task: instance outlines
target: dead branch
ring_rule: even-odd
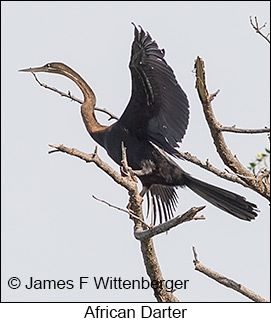
[[[133,217],[140,221],[140,222],[144,224],[144,226],[149,227],[147,228],[151,228],[151,226],[149,225],[141,219],[135,215],[131,212],[130,212],[127,210],[114,205],[102,199],[97,198],[96,196],[92,195],[92,197],[96,200],[109,206],[110,207],[111,207],[127,214],[131,217]]]
[[[213,173],[222,178],[232,182],[238,183],[244,186],[244,187],[248,187],[248,184],[245,182],[238,176],[234,174],[232,174],[225,170],[226,171],[222,171],[218,169],[211,164],[207,158],[206,162],[201,161],[198,157],[192,155],[188,152],[184,152],[184,153],[179,151],[180,154],[182,158],[190,162],[195,164],[204,169]]]
[[[69,93],[66,93],[54,87],[48,86],[47,84],[40,82],[38,78],[34,72],[31,72],[33,75],[35,79],[40,86],[59,94],[60,96],[68,98],[80,104],[84,103],[82,102],[84,101],[72,95],[70,91],[67,92]],[[95,107],[95,110],[107,114],[109,117],[108,121],[109,120],[114,120],[112,119],[118,120],[118,117],[105,108],[103,108]]]
[[[180,153],[184,159],[191,162],[196,164],[201,167],[214,173],[220,177],[221,177],[230,181],[236,182],[241,184],[244,186],[248,186],[245,182],[241,180],[238,176],[230,174],[226,172],[221,171],[217,169],[213,166],[207,161],[205,163],[201,161],[196,157],[187,152],[185,153],[181,153],[180,151]],[[68,98],[80,104],[84,103],[83,102],[82,100],[72,95],[70,91],[66,93],[54,87],[48,86],[47,84],[43,83],[40,81],[35,73],[31,72],[33,75],[38,84],[46,89],[50,90],[64,97]],[[96,111],[99,111],[105,113],[109,116],[109,120],[113,119],[118,120],[118,117],[111,112],[105,108],[94,107]],[[226,129],[229,128],[237,130],[236,132],[241,132],[234,126],[232,127],[221,127],[221,131],[231,131]],[[268,132],[268,128],[262,130],[262,132]],[[214,96],[218,93],[215,93],[212,98],[214,98]],[[132,179],[135,179],[134,175]],[[131,176],[131,172],[129,175]]]
[[[205,207],[192,208],[183,214],[167,222],[154,227],[148,226],[144,221],[142,209],[142,198],[138,192],[134,177],[128,165],[125,151],[125,147],[122,147],[123,159],[122,166],[127,176],[122,176],[99,158],[96,148],[93,154],[86,154],[74,148],[69,148],[62,145],[49,145],[55,149],[48,153],[63,152],[81,159],[87,162],[92,162],[105,172],[117,183],[124,187],[129,192],[129,210],[127,211],[117,207],[103,200],[98,200],[110,206],[129,214],[134,223],[134,237],[140,241],[142,254],[147,273],[150,280],[162,282],[154,287],[154,295],[159,302],[178,302],[179,300],[173,295],[173,291],[168,291],[166,287],[154,248],[152,237],[167,231],[176,226],[185,222],[198,219],[204,219],[204,217],[196,217],[197,213]],[[205,73],[202,59],[198,57],[195,63],[197,79],[196,87],[198,91],[204,110],[205,115],[215,143],[219,154],[226,165],[238,175],[227,174],[216,169],[207,161],[204,163],[200,161],[193,156],[186,154],[186,159],[191,160],[202,167],[218,174],[223,177],[233,180],[251,187],[263,195],[267,194],[267,184],[264,185],[264,190],[260,187],[262,183],[239,162],[236,157],[231,154],[226,145],[221,131],[233,131],[237,128],[222,127],[216,120],[212,111],[211,102],[219,92],[219,90],[212,94],[209,94],[205,82]],[[200,264],[196,257],[195,251],[195,269],[203,272],[211,278],[218,277],[219,282],[246,295],[250,292],[256,301],[267,301],[244,287],[213,271]],[[34,73],[32,73],[40,86],[55,92],[62,96],[82,104],[82,101],[73,96],[70,92],[66,93],[40,82]],[[95,108],[98,110],[108,114],[111,119],[119,119],[105,109]]]
[[[134,234],[136,239],[141,240],[149,239],[157,235],[162,233],[167,232],[174,227],[183,223],[193,220],[205,219],[206,218],[202,216],[200,217],[196,217],[196,214],[200,211],[206,207],[204,206],[200,207],[193,207],[183,214],[173,218],[170,220],[166,222],[156,226],[150,228],[146,230],[135,231]]]
[[[218,153],[224,164],[230,168],[237,176],[241,176],[243,181],[251,188],[263,196],[268,199],[270,198],[270,186],[268,187],[262,182],[257,179],[248,169],[241,164],[237,157],[232,154],[226,143],[223,135],[221,130],[221,126],[216,119],[213,111],[211,102],[214,98],[214,95],[210,95],[207,89],[205,77],[204,62],[199,56],[195,61],[196,79],[196,88],[198,92],[203,108],[205,116],[215,145]],[[216,91],[215,95],[218,93]]]
[[[132,191],[135,193],[137,192],[137,188],[135,184],[122,176],[117,172],[111,168],[108,164],[101,160],[97,153],[97,146],[95,149],[94,153],[90,154],[84,153],[74,148],[70,148],[63,145],[54,145],[50,144],[49,146],[53,148],[55,148],[55,150],[49,152],[49,153],[56,152],[63,152],[68,154],[79,158],[89,163],[89,162],[93,162],[101,169],[105,172],[116,182],[127,189],[127,190]]]
[[[197,253],[195,247],[193,246],[192,248],[194,256],[194,258],[193,262],[195,266],[195,270],[199,271],[218,282],[219,283],[240,293],[252,300],[256,302],[269,302],[269,301],[242,285],[222,275],[207,267],[199,262]]]
[[[62,152],[79,158],[87,162],[93,162],[116,182],[128,190],[129,196],[129,212],[137,216],[132,216],[132,220],[134,221],[134,232],[139,232],[144,230],[145,228],[144,220],[142,210],[142,198],[138,192],[136,183],[134,181],[122,176],[103,161],[99,157],[97,153],[97,147],[93,154],[86,154],[74,148],[65,147],[64,145],[48,145],[55,149],[48,153]],[[153,286],[154,294],[158,302],[180,302],[173,294],[173,291],[168,291],[166,287],[155,251],[152,239],[148,238],[140,240],[140,241],[143,258],[147,273],[151,281],[159,281],[160,283]]]
[[[223,126],[220,127],[220,130],[226,132],[230,132],[244,134],[255,134],[270,133],[270,128],[266,127],[265,127],[261,129],[244,129],[236,128],[235,124],[234,126],[231,127]]]
[[[152,281],[158,281],[160,282],[159,286],[154,288],[154,295],[158,302],[179,302],[178,298],[177,298],[173,295],[173,291],[168,291],[164,283],[164,280],[162,274],[155,251],[152,239],[145,239],[140,241],[141,245],[141,249],[147,273],[151,280]]]
[[[126,176],[130,179],[128,180],[132,180],[137,183],[138,182],[137,179],[134,174],[131,167],[129,167],[127,159],[126,146],[125,148],[123,141],[121,145],[122,152],[121,169],[121,174],[124,176]]]
[[[267,26],[267,25],[266,21],[262,26],[259,26],[257,17],[256,16],[254,17],[255,23],[253,21],[251,15],[250,17],[250,23],[252,27],[253,27],[256,32],[257,33],[261,35],[266,41],[270,43],[270,38],[269,40],[270,34],[271,33],[269,33],[265,35],[260,31]]]

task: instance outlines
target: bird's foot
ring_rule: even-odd
[[[152,161],[148,160],[144,160],[146,161],[142,161],[142,169],[138,170],[133,170],[134,174],[138,176],[142,176],[151,175],[155,169],[155,165]]]
[[[138,181],[134,172],[131,167],[125,165],[124,167],[124,165],[120,167],[120,171],[122,176],[127,177],[131,180],[137,183]]]

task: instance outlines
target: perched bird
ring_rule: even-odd
[[[160,221],[167,220],[173,216],[177,206],[178,198],[176,188],[186,186],[208,202],[242,220],[250,221],[256,217],[257,206],[247,200],[242,196],[199,180],[193,177],[182,169],[170,156],[181,158],[180,154],[177,149],[185,134],[189,119],[189,103],[186,95],[176,79],[173,71],[164,58],[165,52],[161,50],[151,36],[140,27],[140,30],[134,25],[134,38],[129,66],[132,80],[132,92],[130,100],[121,117],[113,124],[109,126],[102,126],[97,120],[94,113],[96,98],[91,88],[74,70],[62,63],[49,63],[41,67],[20,70],[26,72],[46,72],[64,75],[76,83],[83,93],[84,101],[81,107],[81,113],[87,130],[94,140],[106,150],[108,154],[117,164],[121,165],[122,155],[122,144],[125,145],[128,164],[142,183],[143,187],[141,195],[146,195],[151,198],[155,225],[158,215]]]

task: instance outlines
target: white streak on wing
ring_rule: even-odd
[[[158,149],[159,153],[160,153],[169,160],[172,161],[171,159],[165,151],[161,148],[151,141],[150,142],[157,151]]]
[[[150,142],[155,149],[162,155],[172,164],[176,165],[178,167],[180,166],[172,159],[170,157],[164,150],[151,141]]]

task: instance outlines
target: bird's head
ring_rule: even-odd
[[[39,67],[36,67],[32,68],[32,67],[24,69],[19,70],[19,72],[29,72],[34,73],[43,72],[57,74],[61,74],[68,77],[69,75],[72,71],[68,66],[63,63],[57,62],[50,62],[52,63],[48,63],[43,66]]]

